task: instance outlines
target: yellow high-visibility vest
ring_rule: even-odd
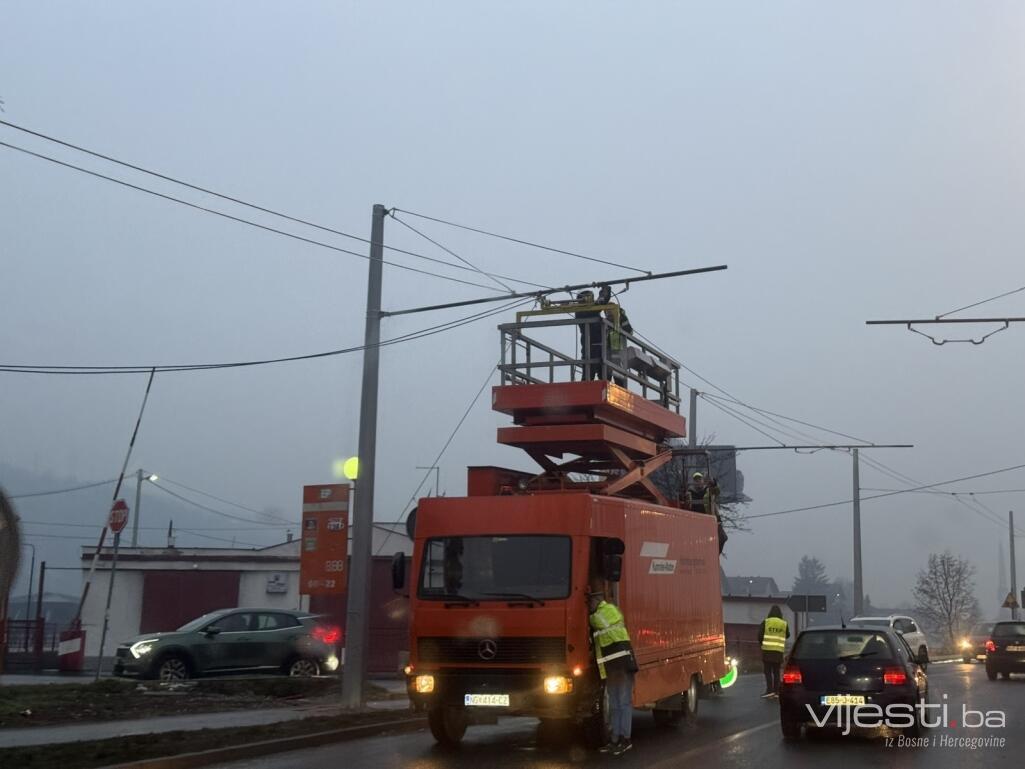
[[[765,627],[761,647],[763,651],[784,653],[785,649],[786,635],[788,627],[786,620],[774,617],[768,617],[765,621]]]

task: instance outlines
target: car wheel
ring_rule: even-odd
[[[928,664],[929,660],[927,646],[926,648],[924,645],[919,647],[918,652],[918,656],[920,660],[921,660],[919,664],[923,671],[927,669]]]
[[[294,677],[311,677],[319,675],[319,665],[316,661],[309,658],[296,658],[288,665],[288,675]]]
[[[186,681],[190,676],[190,668],[188,662],[182,657],[178,655],[168,655],[160,660],[156,667],[156,676],[160,681],[167,682]]]
[[[987,665],[986,672],[987,678],[991,681],[996,680],[998,673]]]
[[[780,717],[781,732],[784,740],[789,742],[798,741],[801,736],[802,723],[793,718],[788,716],[781,710]]]
[[[1006,680],[1010,680],[1011,678],[1011,673],[1007,671],[1005,671],[1001,673],[1002,677]]]
[[[468,718],[461,708],[438,706],[428,710],[428,721],[431,733],[439,744],[448,747],[454,747],[463,739],[468,723]]]
[[[962,661],[967,664],[968,664],[972,662],[971,658],[967,656],[963,656]]]

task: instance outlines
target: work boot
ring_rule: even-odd
[[[611,742],[607,742],[597,749],[599,753],[609,753],[613,752],[615,747],[616,747],[616,743]]]
[[[625,743],[621,741],[613,744],[611,750],[611,755],[616,756],[620,756],[626,751]]]
[[[623,740],[620,744],[623,752],[630,750],[633,746],[631,740],[627,738]]]

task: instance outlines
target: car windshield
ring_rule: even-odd
[[[994,623],[978,623],[972,629],[970,635],[981,636],[987,636],[991,634],[994,627]]]
[[[993,630],[993,638],[1020,638],[1025,637],[1025,623],[1019,622],[1002,622],[996,624]]]
[[[870,658],[874,661],[881,660],[891,660],[893,656],[890,646],[884,635],[867,631],[832,630],[807,632],[800,635],[791,657],[796,660],[825,660]]]
[[[455,536],[429,539],[424,547],[419,592],[420,598],[440,600],[504,600],[557,599],[569,596],[571,567],[571,539],[565,536],[535,535],[505,535],[501,536]]]
[[[180,632],[187,632],[196,630],[215,620],[224,614],[223,610],[211,612],[201,616],[176,629]]]
[[[855,624],[863,626],[874,627],[890,627],[890,620],[885,618],[877,619],[870,618],[866,619],[862,619],[856,618],[851,620],[851,624]]]

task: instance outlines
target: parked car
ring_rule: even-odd
[[[995,623],[990,638],[986,644],[986,655],[985,664],[987,677],[991,680],[995,680],[1000,673],[1005,679],[1010,678],[1011,673],[1025,673],[1025,621],[1005,621]]]
[[[340,629],[322,623],[310,613],[276,609],[226,609],[209,613],[191,621],[174,631],[143,634],[120,645],[116,651],[115,675],[134,676],[172,681],[212,674],[277,671],[294,676],[309,676],[336,670],[339,663],[334,649],[341,637]]]
[[[960,640],[959,647],[963,662],[969,663],[975,660],[984,661],[986,657],[986,644],[990,639],[995,622],[982,622],[973,626],[967,635]]]
[[[779,695],[781,728],[784,740],[800,739],[802,727],[816,722],[820,725],[835,725],[838,720],[861,717],[853,710],[859,706],[872,706],[904,729],[909,736],[918,736],[922,728],[922,709],[915,706],[928,696],[928,681],[923,667],[903,636],[891,628],[860,626],[810,628],[799,635],[782,673]],[[901,706],[903,723],[898,724],[890,706]]]
[[[870,627],[887,627],[902,635],[920,660],[923,666],[927,666],[929,658],[928,643],[926,637],[915,620],[909,616],[903,615],[891,615],[880,617],[855,617],[849,620],[848,624]]]

